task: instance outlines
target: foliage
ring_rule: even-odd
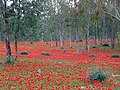
[[[7,56],[5,62],[5,63],[10,64],[14,64],[15,62],[15,61],[11,56]]]
[[[50,53],[48,52],[42,52],[42,55],[50,56]]]
[[[112,54],[111,57],[118,58],[120,57],[120,55],[118,54]]]
[[[109,44],[105,42],[100,44],[103,46],[106,47],[110,46],[109,45]]]
[[[93,68],[92,70],[91,68],[89,75],[89,79],[93,81],[95,80],[99,80],[101,82],[105,81],[108,77],[108,75],[102,70],[97,68]]]
[[[28,52],[24,51],[20,52],[21,55],[28,55]]]

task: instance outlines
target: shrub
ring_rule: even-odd
[[[101,45],[106,47],[110,45],[107,43],[101,43]]]
[[[50,56],[50,53],[48,52],[42,52],[42,55]]]
[[[20,52],[21,55],[28,55],[28,52],[24,51]]]
[[[9,63],[14,64],[15,62],[15,61],[11,56],[7,56],[6,59],[5,63]]]
[[[94,69],[90,71],[89,75],[89,79],[93,81],[96,80],[100,80],[98,81],[102,82],[106,80],[108,76],[103,70],[99,69]]]
[[[119,58],[120,56],[119,54],[118,54],[112,54],[112,56],[110,57]]]

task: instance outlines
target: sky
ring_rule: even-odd
[[[8,2],[7,0],[7,4],[9,7],[12,3],[13,2],[9,0]]]

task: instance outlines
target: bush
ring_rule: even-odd
[[[89,79],[93,81],[96,80],[100,80],[98,81],[102,82],[106,80],[108,76],[103,70],[99,69],[94,69],[90,71],[89,75]]]
[[[15,61],[11,56],[7,56],[6,59],[5,63],[9,63],[14,64],[15,62]]]
[[[110,45],[107,43],[101,43],[102,46],[108,47]]]
[[[110,57],[119,58],[120,56],[119,54],[118,54],[112,54],[112,56]]]
[[[48,52],[42,52],[42,55],[50,56],[50,53]]]
[[[28,55],[28,52],[24,51],[20,52],[21,55]]]

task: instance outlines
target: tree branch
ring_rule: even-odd
[[[120,17],[117,16],[105,11],[102,12],[106,14],[107,14],[115,18],[120,21]]]

